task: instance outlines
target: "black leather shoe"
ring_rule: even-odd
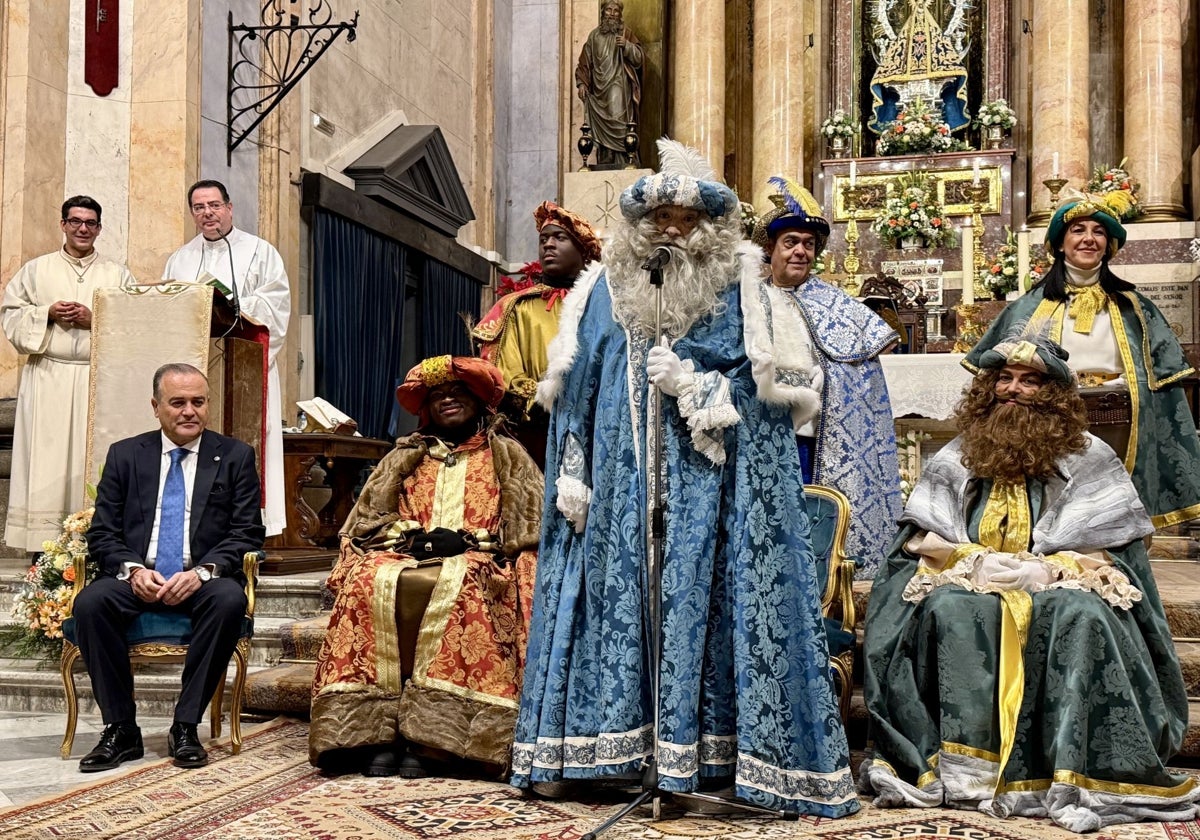
[[[196,768],[208,764],[208,756],[199,739],[196,724],[183,723],[175,721],[169,730],[167,742],[169,755],[174,758],[174,765],[183,768]]]
[[[106,726],[96,747],[80,761],[79,768],[81,772],[97,772],[116,768],[124,761],[143,758],[144,750],[140,729],[135,724],[123,723],[115,723]]]

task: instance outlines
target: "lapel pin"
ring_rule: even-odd
[[[214,455],[213,460],[218,462],[221,460],[220,456],[215,456]]]

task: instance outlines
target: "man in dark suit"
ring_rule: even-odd
[[[105,771],[144,754],[133,695],[133,678],[123,634],[131,622],[143,611],[181,612],[192,617],[193,632],[183,670],[182,687],[168,737],[168,751],[179,767],[200,767],[208,762],[196,726],[226,669],[236,645],[246,605],[242,559],[246,552],[261,549],[264,540],[259,482],[253,449],[244,443],[207,430],[208,382],[200,370],[185,364],[167,364],[155,372],[151,404],[162,428],[117,442],[110,448],[99,485],[93,521],[87,535],[90,556],[99,562],[99,576],[81,591],[74,603],[80,649],[106,726],[97,746],[79,762],[81,772]]]

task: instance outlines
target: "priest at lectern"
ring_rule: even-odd
[[[264,445],[265,500],[263,519],[268,537],[282,533],[286,523],[283,471],[281,393],[277,357],[284,344],[290,313],[290,287],[284,264],[277,250],[269,242],[233,227],[233,206],[226,187],[217,180],[200,180],[188,190],[188,206],[199,235],[170,256],[166,264],[163,280],[211,283],[227,295],[237,313],[246,315],[269,330],[269,355],[266,430]]]

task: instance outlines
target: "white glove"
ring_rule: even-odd
[[[680,393],[680,381],[683,375],[683,365],[677,354],[665,347],[657,345],[649,350],[646,366],[646,370],[649,380],[664,393],[677,398]]]
[[[995,576],[1011,572],[1017,568],[1020,561],[1012,554],[992,551],[983,555],[975,569],[973,577],[976,584],[983,585],[993,583]]]
[[[1043,590],[1056,579],[1056,576],[1042,560],[1034,558],[1023,560],[1013,559],[1017,561],[1015,568],[995,574],[991,577],[990,582],[1000,588],[1010,590],[1024,590],[1028,592],[1034,592]]]

